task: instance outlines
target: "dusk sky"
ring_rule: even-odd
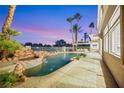
[[[69,6],[71,5],[64,6],[40,5],[41,6],[35,5],[27,5],[25,6],[17,6],[15,12],[13,21],[11,27],[12,28],[22,33],[21,34],[21,35],[14,38],[16,40],[22,43],[28,42],[37,43],[50,44],[54,44],[56,40],[63,39],[67,42],[70,43],[71,43],[72,39],[71,38],[71,33],[69,32],[70,24],[65,20],[70,16],[72,16],[77,13],[80,13],[82,17],[80,24],[80,25],[82,28],[83,32],[79,33],[79,42],[82,37],[83,39],[83,33],[87,32],[88,33],[90,32],[89,25],[92,22],[94,22],[96,27],[97,10],[97,6],[90,5],[90,6],[83,5],[79,6]],[[2,31],[2,27],[8,12],[8,6],[0,6],[0,31]],[[96,28],[94,28],[93,33],[95,33],[96,32]],[[75,20],[74,23],[76,22]]]

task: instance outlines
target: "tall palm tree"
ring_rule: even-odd
[[[84,41],[86,44],[87,37],[87,33],[85,31],[84,36]]]
[[[76,13],[74,16],[74,17],[77,21],[79,25],[79,23],[82,17],[80,14],[81,13]]]
[[[92,31],[95,26],[93,22],[91,22],[89,26],[89,28],[91,28],[90,34],[92,34]]]
[[[9,7],[8,14],[4,23],[3,28],[2,26],[2,31],[3,33],[7,33],[9,28],[10,28],[13,18],[16,7],[16,5],[10,5]]]
[[[3,39],[12,40],[10,39],[14,36],[17,36],[21,34],[21,33],[16,31],[16,30],[9,28],[8,27],[7,33],[0,32],[0,37],[1,41]]]
[[[7,34],[7,38],[10,40],[13,36],[17,36],[21,34],[21,33],[16,31],[16,30],[8,28],[7,32],[8,30]]]
[[[73,18],[72,17],[68,17],[70,18],[67,18],[67,20],[70,24],[71,25],[70,30],[72,34],[72,48],[74,52],[74,33],[72,25]]]
[[[8,10],[8,14],[2,28],[2,33],[0,35],[1,38],[0,39],[9,39],[12,34],[15,35],[15,31],[14,30],[11,34],[10,29],[10,28],[13,18],[16,7],[16,5],[10,5]],[[8,54],[9,51],[5,49],[2,50],[2,55],[4,56]],[[11,41],[6,41],[9,42]]]
[[[78,41],[78,32],[80,31],[76,31],[77,28],[79,30],[78,26],[80,21],[82,17],[80,14],[81,13],[77,13],[74,15],[74,19],[76,19],[78,24],[77,24],[74,26],[76,32],[75,33],[75,39],[76,45],[76,49],[77,51]]]
[[[75,36],[76,46],[75,50],[77,50],[78,40],[78,33],[81,32],[81,27],[78,26],[78,24],[74,24],[76,25],[73,25],[73,31],[75,32]]]

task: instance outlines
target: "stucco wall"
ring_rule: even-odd
[[[123,87],[124,89],[124,65],[122,65],[121,60],[113,56],[112,55],[105,52],[103,54],[103,59],[106,65],[107,65],[111,72],[119,87]]]

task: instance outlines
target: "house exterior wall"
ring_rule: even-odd
[[[102,53],[103,60],[108,67],[117,83],[119,87],[124,87],[124,6],[115,6],[117,5],[108,6],[104,5],[106,6],[99,6],[98,9],[98,13],[97,26],[97,30],[99,35],[101,39],[100,40],[100,45],[102,45],[102,49],[101,47],[99,47],[101,55]],[[117,45],[119,45],[117,49],[116,50],[118,49],[118,51],[116,51],[118,55],[117,56],[113,53],[112,52],[113,50],[111,49],[115,46],[111,44],[115,44],[116,38],[114,42],[113,40],[113,36],[112,38],[114,32],[113,31],[115,31],[117,33],[119,33],[119,35],[117,34],[114,35],[115,38],[116,36],[118,40],[117,44],[118,43]],[[116,9],[117,11],[115,14]],[[120,51],[118,54],[119,49]],[[112,24],[113,26],[110,25]],[[117,9],[118,7],[118,11]],[[101,16],[100,14],[101,12]],[[118,16],[119,13],[119,17]],[[114,14],[114,18],[113,16]],[[116,18],[117,16],[118,18]],[[120,43],[119,41],[120,39]],[[108,30],[105,30],[106,29]],[[121,37],[118,37],[119,36]],[[102,44],[101,43],[102,42]]]

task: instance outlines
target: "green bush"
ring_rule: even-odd
[[[87,55],[83,53],[79,54],[75,57],[78,61],[82,56],[84,57],[88,56]]]
[[[0,50],[3,50],[14,51],[21,48],[22,47],[21,44],[15,41],[9,40],[0,40]]]
[[[21,33],[13,29],[9,28],[8,29],[6,33],[4,32],[0,32],[0,39],[5,39],[3,40],[7,39],[8,41],[8,39],[11,40],[12,38],[12,37],[20,35]]]
[[[0,76],[0,81],[4,82],[3,83],[2,87],[10,87],[16,82],[19,80],[19,77],[13,73],[6,73],[8,74],[4,74]]]
[[[11,40],[5,40],[7,39],[3,40],[0,40],[0,51],[4,51],[3,52],[2,56],[4,57],[8,57],[9,54],[14,52],[14,51],[22,48],[22,45],[19,43],[15,41]]]
[[[87,55],[83,53],[81,53],[80,56],[86,57]]]
[[[16,31],[16,30],[9,28],[8,28],[7,32],[0,32],[0,59],[9,57],[14,54],[15,50],[17,50],[21,48],[23,46],[21,44],[13,40],[12,39],[13,36],[17,36],[21,34],[21,33]]]
[[[76,58],[78,60],[82,57],[79,55],[77,55]]]

